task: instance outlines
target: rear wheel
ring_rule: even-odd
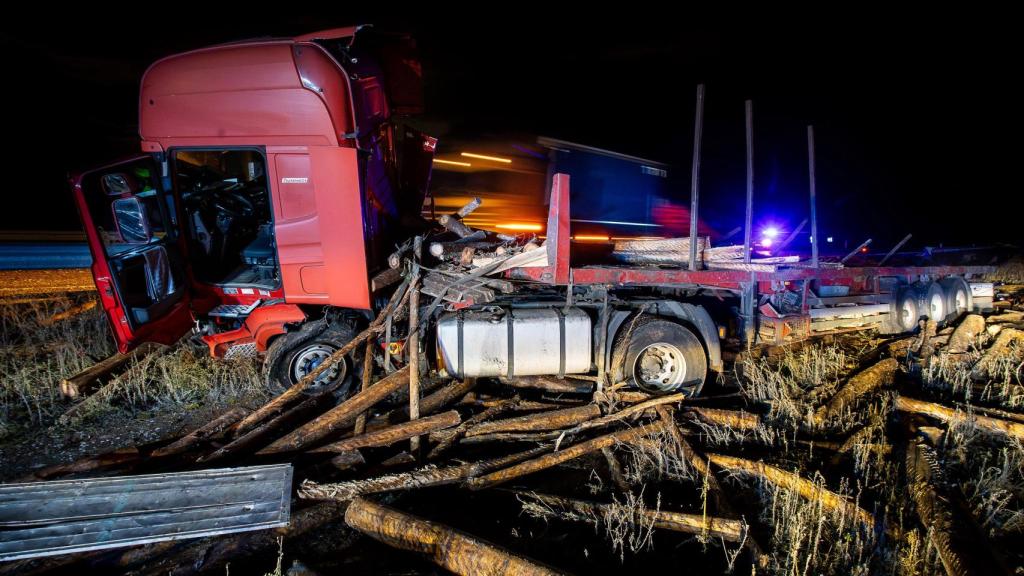
[[[706,379],[708,362],[705,350],[699,338],[687,327],[666,319],[650,316],[642,317],[634,323],[625,325],[616,340],[612,356],[613,377],[652,393],[666,393],[681,392],[690,397],[698,395]]]
[[[898,334],[914,331],[920,316],[918,298],[915,290],[910,287],[903,287],[896,292],[896,296],[892,302],[889,317],[885,324],[885,333]]]
[[[281,393],[304,378],[352,339],[356,335],[353,327],[345,323],[312,322],[305,325],[300,330],[283,335],[273,342],[268,351],[264,364],[264,369],[268,388],[275,394]],[[318,376],[314,383],[305,389],[305,393],[312,395],[318,394],[329,388],[336,388],[336,394],[345,395],[351,385],[354,363],[350,354],[338,361],[333,363]]]
[[[939,283],[929,282],[920,288],[921,307],[919,313],[940,324],[944,323],[947,313],[947,297]]]
[[[962,315],[971,311],[973,307],[972,297],[970,287],[966,280],[961,277],[949,277],[939,282],[946,296],[946,306],[947,318],[951,320],[955,319]]]

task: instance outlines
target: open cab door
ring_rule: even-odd
[[[71,184],[93,259],[92,271],[102,304],[109,320],[119,351],[124,353],[144,342],[172,344],[188,332],[192,325],[185,271],[179,245],[174,204],[170,192],[162,186],[157,163],[152,156],[140,156],[135,158],[72,176]]]

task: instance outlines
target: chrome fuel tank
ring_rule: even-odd
[[[477,377],[543,375],[582,373],[590,371],[592,348],[591,342],[592,328],[590,316],[580,308],[512,308],[490,307],[485,309],[462,311],[443,315],[438,323],[437,332],[438,347],[448,373],[456,377]]]

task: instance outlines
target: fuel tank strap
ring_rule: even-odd
[[[457,311],[457,371],[456,378],[464,378],[464,314],[462,310]]]
[[[555,308],[555,313],[557,314],[559,323],[559,364],[558,377],[563,378],[565,374],[566,360],[566,335],[565,314],[561,309]]]
[[[509,307],[506,314],[507,336],[507,352],[508,356],[507,367],[507,376],[510,380],[514,378],[514,321],[512,308]]]

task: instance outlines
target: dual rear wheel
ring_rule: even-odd
[[[889,333],[903,333],[913,331],[921,319],[931,319],[940,324],[956,318],[972,309],[971,291],[968,283],[961,277],[950,277],[937,282],[926,282],[903,287],[896,293],[885,329]]]

